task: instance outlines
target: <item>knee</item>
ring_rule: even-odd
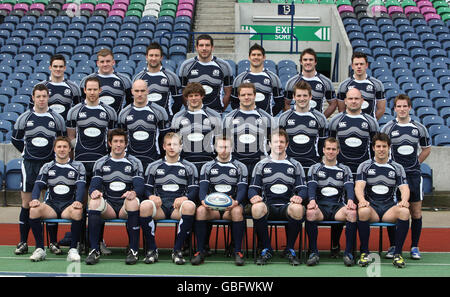
[[[196,210],[196,206],[195,205],[192,201],[187,200],[183,202],[180,208],[180,211],[182,215],[194,215]]]
[[[196,209],[196,219],[199,220],[206,220],[208,212],[208,210],[205,206],[201,205]]]
[[[262,202],[258,202],[258,203],[252,205],[251,210],[252,216],[254,219],[258,219],[262,217],[267,214],[267,209],[266,205]]]
[[[288,208],[288,215],[292,218],[296,220],[301,220],[303,217],[303,206],[300,204],[293,204],[291,203]]]
[[[316,221],[318,216],[318,210],[316,210],[308,209],[306,212],[306,220],[311,221]]]
[[[30,208],[29,214],[29,218],[32,219],[40,218],[41,216],[41,207],[34,207]]]
[[[153,201],[147,200],[146,200],[142,202],[139,209],[141,218],[142,217],[145,217],[152,216],[154,211],[154,203],[151,202]]]
[[[398,211],[398,218],[402,220],[409,220],[410,216],[410,214],[409,209],[404,207],[400,207]]]
[[[235,206],[231,211],[232,222],[233,221],[242,221],[244,219],[243,212],[243,208],[240,206]]]
[[[359,208],[357,213],[358,215],[358,219],[364,221],[368,220],[370,217],[370,208],[366,207],[362,208]]]
[[[356,210],[348,210],[346,214],[346,220],[349,222],[356,222],[357,218],[357,214]]]

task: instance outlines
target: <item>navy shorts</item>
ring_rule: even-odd
[[[45,202],[45,204],[49,206],[56,212],[58,220],[59,219],[61,219],[61,215],[63,211],[73,203],[73,201],[57,201],[53,199],[47,199]]]
[[[381,221],[384,214],[391,208],[397,204],[398,203],[393,200],[383,201],[378,201],[370,200],[370,206],[375,210],[379,217],[380,221]]]
[[[288,209],[289,203],[285,204],[267,205],[268,212],[267,217],[268,220],[286,220],[289,218],[288,215]]]
[[[342,203],[337,202],[335,203],[317,203],[318,207],[322,213],[324,218],[323,219],[323,220],[330,221],[334,221],[336,213],[343,207],[345,207],[346,206]]]
[[[22,177],[22,191],[31,193],[33,189],[36,180],[39,174],[39,172],[42,166],[46,163],[50,161],[51,160],[32,160],[24,159],[22,163],[22,169],[21,173]]]
[[[407,173],[406,174],[407,180],[410,191],[410,195],[409,202],[419,202],[423,201],[423,180],[421,175],[420,172],[409,172]],[[401,201],[401,195],[399,190],[397,190],[397,201]]]

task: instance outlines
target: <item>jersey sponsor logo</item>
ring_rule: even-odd
[[[64,91],[64,95],[67,96],[71,96],[71,90],[69,89],[65,89]]]
[[[287,122],[288,125],[290,126],[295,125],[295,119],[289,119]]]
[[[358,147],[362,145],[362,140],[358,138],[354,137],[350,137],[350,138],[345,139],[345,144],[350,147]]]
[[[88,136],[89,137],[98,137],[101,133],[100,129],[93,127],[91,127],[84,130],[84,135]]]
[[[147,95],[148,101],[153,102],[154,102],[158,101],[162,99],[162,95],[157,93],[151,93],[153,94],[149,94]]]
[[[399,136],[399,131],[397,130],[395,130],[391,132],[391,136],[394,137]]]
[[[263,170],[265,174],[271,174],[272,172],[272,168],[266,167],[268,168],[264,168],[264,170]]]
[[[34,125],[34,121],[30,120],[31,121],[27,121],[26,124],[27,127],[33,127]]]
[[[270,187],[271,192],[275,193],[276,194],[282,194],[287,192],[288,188],[286,185],[280,184],[275,184]]]
[[[43,147],[47,146],[49,142],[48,141],[46,138],[40,137],[36,137],[34,138],[33,138],[31,142],[34,146],[39,147]]]
[[[115,99],[111,96],[102,96],[99,98],[100,102],[101,102],[105,104],[110,105],[114,103],[115,101]]]
[[[130,166],[125,166],[124,171],[126,173],[131,173],[132,169],[132,167]]]
[[[186,172],[185,169],[179,169],[178,171],[178,175],[181,176],[185,176]]]
[[[123,182],[118,181],[114,181],[109,184],[109,188],[113,191],[119,192],[117,191],[122,191],[126,188],[126,184]]]
[[[204,135],[201,133],[192,133],[188,135],[187,134],[187,139],[192,142],[198,142],[203,140],[204,139]]]
[[[165,170],[163,169],[157,169],[156,172],[157,175],[165,175]]]
[[[374,169],[369,169],[368,171],[368,175],[376,175],[376,170]]]
[[[412,146],[408,145],[403,145],[399,147],[398,146],[397,152],[402,155],[409,155],[413,153],[414,152],[414,148]]]
[[[297,135],[293,137],[293,141],[298,144],[305,144],[309,142],[310,141],[310,137],[306,135],[302,134],[298,134],[300,135]]]
[[[207,85],[202,85],[202,86],[205,91],[206,95],[210,94],[210,92],[211,94],[213,90],[212,87],[211,87]]]
[[[255,97],[255,101],[258,102],[260,102],[264,100],[265,98],[264,94],[259,92],[257,92]]]
[[[338,194],[339,193],[337,189],[333,187],[325,187],[321,189],[321,194],[327,197],[333,196]]]
[[[347,127],[347,123],[345,122],[339,122],[338,126],[340,127],[338,128],[343,128]]]
[[[256,141],[256,137],[254,135],[248,134],[243,134],[239,136],[239,141],[242,143],[247,144],[254,143]]]
[[[137,131],[133,133],[133,138],[139,141],[141,141],[145,140],[149,138],[149,133],[145,131]]]
[[[196,69],[192,69],[194,70],[191,70],[190,74],[193,76],[197,76],[198,74],[198,70]]]
[[[119,80],[115,80],[117,81],[114,81],[113,85],[115,88],[119,88],[121,85],[120,81]]]
[[[110,172],[111,170],[110,166],[103,166],[102,169],[103,172]]]
[[[232,176],[236,176],[237,173],[236,169],[233,168],[229,170],[229,175]]]
[[[51,176],[55,176],[56,175],[56,171],[54,170],[49,170],[48,175]]]
[[[222,184],[218,184],[214,186],[214,188],[217,192],[226,193],[230,191],[231,191],[232,187],[231,185]]]
[[[365,109],[369,107],[369,104],[365,99],[362,104],[361,109]]]
[[[56,185],[53,189],[53,190],[56,194],[61,195],[67,194],[70,190],[70,188],[68,186],[64,185]]]
[[[53,104],[49,106],[50,109],[55,112],[59,114],[63,113],[65,111],[65,107],[63,105],[59,104]]]
[[[322,171],[318,171],[317,176],[318,174],[318,177],[322,178],[326,178],[327,175],[326,172]]]
[[[48,126],[49,128],[53,129],[55,126],[55,122],[53,121],[49,121]]]
[[[372,192],[377,193],[375,194],[383,195],[388,193],[389,192],[389,188],[387,186],[383,185],[376,185],[372,187]]]
[[[395,178],[395,172],[393,171],[389,171],[388,176],[390,178]]]
[[[75,176],[75,172],[73,171],[69,171],[68,174],[68,178],[74,178]]]
[[[177,191],[179,188],[180,187],[176,184],[165,184],[167,185],[163,185],[162,188],[164,191],[173,192]]]
[[[214,71],[213,69],[212,76],[219,76],[220,75],[220,71],[216,69]]]
[[[336,175],[336,179],[340,180],[343,179],[343,172],[337,172]]]

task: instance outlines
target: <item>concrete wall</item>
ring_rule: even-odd
[[[332,64],[329,69],[333,69],[334,55],[337,43],[339,43],[341,56],[339,60],[340,68],[338,79],[340,82],[348,76],[348,67],[350,64],[351,50],[351,46],[335,5],[297,4],[295,6],[294,26],[329,26],[331,30],[330,35],[332,41],[299,41],[298,48],[299,52],[306,48],[314,48],[317,52],[332,53]],[[235,24],[236,32],[247,32],[240,29],[242,25],[279,25],[290,26],[291,22],[291,16],[278,16],[278,4],[270,3],[236,3],[235,12]],[[248,58],[248,50],[250,45],[260,41],[249,40],[249,35],[237,35],[235,39],[235,61],[237,61]],[[278,41],[263,41],[263,46],[267,51],[274,52],[289,52],[290,48],[290,41]],[[290,59],[298,61],[299,54],[292,55],[282,54],[270,54],[266,57],[277,62],[283,59]],[[296,48],[294,42],[293,47],[294,52]]]

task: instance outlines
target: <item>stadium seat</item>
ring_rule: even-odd
[[[6,165],[5,172],[5,190],[8,191],[18,191],[22,189],[22,176],[21,172],[22,158],[11,159]]]
[[[439,146],[450,146],[450,133],[443,133],[435,136],[434,141],[434,145]]]
[[[443,125],[444,123],[444,119],[437,115],[427,115],[429,116],[425,116],[422,120],[422,124],[426,126],[427,128],[431,126],[432,125]]]
[[[434,101],[434,106],[439,112],[441,108],[450,107],[450,99],[446,98],[440,98]],[[431,93],[430,96],[431,98]]]

